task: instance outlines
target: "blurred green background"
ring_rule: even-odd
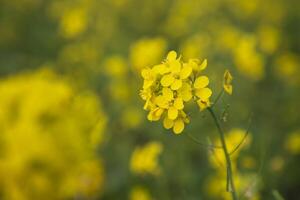
[[[209,0],[5,0],[1,0],[0,7],[0,198],[5,200],[90,199],[171,200],[230,199],[225,190],[225,168],[219,151],[198,145],[187,137],[188,133],[207,145],[209,140],[215,142],[218,136],[214,125],[207,112],[198,113],[196,108],[191,107],[192,122],[180,136],[163,129],[161,124],[147,121],[142,101],[138,94],[142,86],[141,69],[161,62],[169,50],[175,50],[186,59],[193,58],[208,59],[207,73],[211,80],[214,100],[222,87],[223,70],[229,69],[234,77],[234,92],[232,96],[223,98],[216,108],[223,121],[230,149],[238,144],[248,126],[249,116],[253,115],[247,142],[234,154],[235,176],[240,196],[244,199],[280,200],[280,196],[287,200],[300,199],[300,116],[299,111],[300,103],[300,5],[298,0]]]

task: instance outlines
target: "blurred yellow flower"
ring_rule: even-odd
[[[103,69],[105,73],[113,78],[121,78],[125,76],[126,76],[127,70],[127,65],[126,61],[123,57],[115,55],[113,56],[111,56],[106,59],[103,65],[104,65],[104,69]]]
[[[102,163],[97,157],[95,149],[100,144],[105,125],[106,119],[98,99],[92,92],[79,92],[72,88],[70,84],[50,71],[45,69],[35,73],[29,74],[17,75],[0,81],[0,133],[1,148],[0,159],[0,199],[67,199],[79,196],[90,198],[100,196],[102,189],[104,176]]]
[[[86,30],[87,24],[87,15],[85,10],[81,8],[73,8],[75,9],[66,10],[68,11],[64,12],[61,18],[60,25],[60,29],[63,36],[67,38],[73,38],[77,36]]]
[[[154,141],[148,143],[143,146],[140,146],[136,148],[133,152],[131,156],[130,167],[130,169],[134,174],[143,175],[147,174],[158,175],[160,174],[160,170],[158,158],[161,153],[162,153],[163,147],[161,143],[159,142]]]
[[[285,141],[284,146],[286,150],[290,153],[295,155],[300,154],[300,131],[296,131],[292,133],[288,135],[288,136]]]
[[[248,36],[244,36],[239,39],[236,43],[236,47],[233,52],[234,60],[236,66],[239,72],[245,76],[253,80],[261,80],[264,76],[265,71],[264,66],[264,60],[261,54],[257,52],[256,47],[257,40],[252,36],[250,35]]]
[[[273,54],[278,48],[279,44],[279,32],[276,28],[269,25],[265,25],[258,28],[258,36],[260,48],[265,52],[269,54]]]
[[[148,190],[145,188],[141,186],[135,186],[131,189],[130,194],[129,200],[151,200],[152,198]]]
[[[295,85],[299,85],[300,81],[300,72],[299,65],[300,61],[299,57],[295,54],[290,52],[285,52],[283,53],[275,59],[274,65],[275,69],[274,71],[277,76],[280,80],[286,81],[288,84]]]
[[[124,126],[124,127],[131,128],[137,128],[135,127],[139,126],[143,119],[142,114],[143,114],[140,110],[139,108],[131,106],[124,109],[122,115],[122,122]]]
[[[229,93],[227,94],[232,95],[233,88],[232,83],[233,78],[230,72],[228,71],[230,70],[226,70],[224,74],[223,87],[226,93]]]
[[[167,45],[166,40],[160,37],[155,37],[157,38],[147,38],[141,39],[132,44],[130,48],[130,60],[132,64],[132,65],[136,71],[140,72],[141,69],[151,66],[159,62],[163,57],[165,53]]]

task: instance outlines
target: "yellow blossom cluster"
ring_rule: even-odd
[[[198,105],[201,111],[210,106],[210,98],[212,94],[212,90],[208,88],[209,82],[209,78],[201,73],[207,66],[207,60],[201,62],[197,59],[191,59],[187,62],[183,62],[180,55],[178,58],[176,51],[170,51],[167,56],[167,57],[161,64],[155,65],[152,67],[148,67],[142,70],[142,76],[144,80],[143,87],[140,93],[140,95],[145,102],[144,109],[150,112],[147,117],[149,121],[159,121],[162,117],[164,126],[167,130],[173,128],[173,132],[176,134],[180,134],[184,129],[185,125],[190,122],[189,118],[184,109],[186,103],[193,100],[197,102]]]

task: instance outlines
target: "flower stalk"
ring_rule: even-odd
[[[225,135],[217,118],[212,108],[210,107],[208,108],[207,108],[211,115],[217,127],[220,137],[222,146],[226,161],[227,175],[227,191],[231,192],[233,200],[238,200],[238,198],[235,187],[233,176],[231,160],[230,155],[227,148],[226,144]],[[229,189],[230,187],[230,191]]]

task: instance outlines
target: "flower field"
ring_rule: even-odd
[[[300,200],[300,25],[300,2],[295,0],[212,0],[208,1],[202,0],[1,0],[0,5],[0,199],[8,200],[209,200]]]

